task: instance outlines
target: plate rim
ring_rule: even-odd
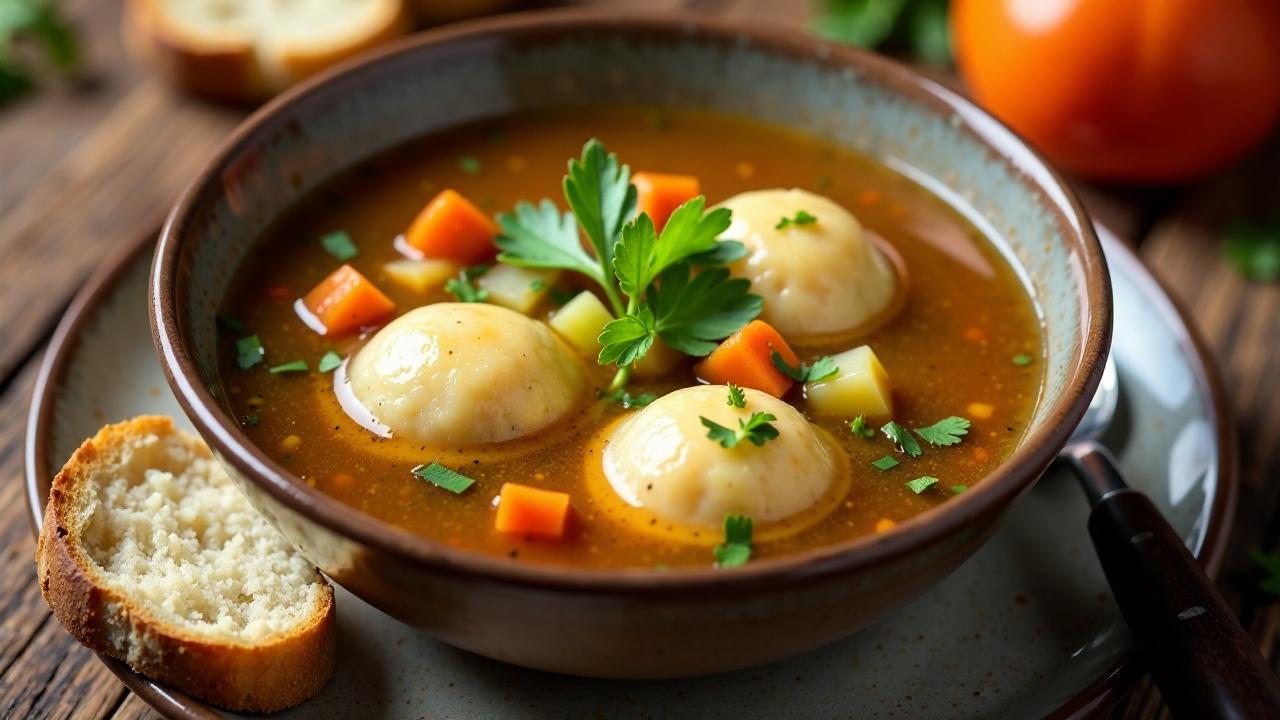
[[[1102,224],[1094,222],[1109,262],[1122,269],[1139,287],[1160,299],[1153,309],[1165,317],[1179,345],[1198,361],[1192,364],[1198,387],[1206,391],[1209,413],[1218,444],[1218,484],[1200,552],[1195,556],[1211,579],[1215,580],[1222,566],[1234,523],[1239,491],[1239,458],[1235,423],[1213,355],[1185,309],[1165,284],[1121,241]],[[32,535],[38,537],[43,510],[39,501],[39,478],[52,474],[49,462],[54,400],[80,334],[105,296],[117,288],[122,278],[158,240],[161,225],[157,222],[111,254],[78,292],[63,315],[42,354],[29,405],[24,441],[24,490]],[[1084,718],[1118,700],[1121,693],[1132,689],[1146,672],[1131,648],[1096,678],[1046,717],[1056,720]],[[97,652],[99,660],[131,691],[169,720],[219,720],[227,716],[215,707],[163,686],[139,674],[115,658]]]

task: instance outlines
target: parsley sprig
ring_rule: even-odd
[[[475,283],[475,279],[483,275],[491,268],[487,265],[476,265],[461,269],[456,277],[449,279],[444,286],[444,290],[448,293],[454,295],[459,302],[468,303],[477,303],[485,301],[488,297],[489,292]]]
[[[814,360],[813,364],[806,364],[802,362],[797,366],[792,366],[776,350],[771,353],[771,361],[775,368],[794,381],[803,383],[814,382],[826,379],[838,373],[838,367],[830,356],[822,356]]]
[[[814,224],[818,221],[817,217],[804,210],[799,210],[792,216],[783,216],[774,227],[780,230],[792,225],[799,226]]]
[[[725,517],[724,527],[725,541],[714,548],[713,553],[718,566],[722,568],[735,567],[746,564],[750,558],[752,550],[753,520],[749,517],[738,515],[729,515]]]
[[[713,441],[719,443],[723,448],[730,449],[735,447],[745,440],[758,447],[779,436],[779,432],[771,423],[778,419],[773,414],[765,412],[755,412],[746,420],[738,419],[738,428],[734,429],[723,426],[703,416],[699,417],[700,421],[708,430],[707,437]]]
[[[619,367],[609,391],[624,389],[632,366],[648,352],[658,337],[685,354],[701,356],[759,314],[763,300],[749,292],[750,281],[731,277],[724,265],[746,254],[741,242],[717,240],[730,223],[730,211],[722,208],[708,211],[701,195],[676,208],[659,234],[648,214],[635,215],[636,193],[629,169],[596,138],[586,142],[580,158],[571,160],[562,185],[569,212],[561,212],[551,200],[518,204],[512,212],[499,215],[499,261],[519,266],[566,269],[587,276],[601,288],[616,319],[607,324],[599,338],[602,348],[597,361]]]
[[[941,420],[930,426],[916,429],[915,432],[924,440],[934,446],[950,446],[959,443],[971,426],[971,422],[966,418],[955,416],[951,416]]]

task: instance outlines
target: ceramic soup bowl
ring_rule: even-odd
[[[164,228],[152,271],[150,297],[155,343],[172,386],[189,417],[255,506],[332,578],[378,608],[455,646],[524,666],[580,675],[633,678],[688,676],[750,666],[789,656],[849,635],[908,602],[956,568],[988,538],[1011,501],[1030,486],[1062,447],[1097,385],[1111,332],[1111,297],[1103,254],[1083,210],[1059,176],[1007,129],[957,95],[900,65],[867,53],[795,34],[688,18],[625,17],[559,12],[493,19],[432,31],[328,73],[276,99],[248,120],[183,195]],[[458,551],[383,524],[310,488],[251,444],[216,394],[215,313],[241,260],[273,221],[307,192],[357,162],[435,130],[521,111],[621,103],[714,109],[797,129],[884,158],[959,208],[1001,247],[1025,279],[1043,313],[1047,354],[1043,392],[1030,428],[1012,456],[970,491],[881,533],[727,571],[711,569],[601,571],[533,566]]]

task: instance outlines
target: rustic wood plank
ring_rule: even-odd
[[[136,695],[129,692],[118,709],[110,716],[110,720],[158,720],[161,716]]]

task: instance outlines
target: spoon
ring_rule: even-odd
[[[1097,441],[1114,418],[1119,398],[1118,376],[1112,360],[1108,359],[1097,391],[1082,420],[1059,457],[1072,467],[1092,506],[1088,526],[1098,556],[1117,603],[1133,635],[1138,653],[1142,656],[1173,715],[1179,718],[1280,718],[1280,682],[1180,538],[1145,494],[1126,485],[1111,452]]]

